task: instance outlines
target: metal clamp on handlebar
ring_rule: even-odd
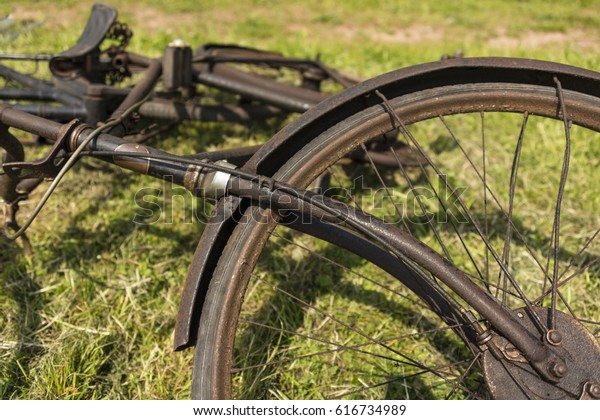
[[[185,175],[184,182],[184,186],[195,195],[208,199],[218,199],[226,194],[229,181],[231,177],[230,173],[207,168],[200,166],[190,166]],[[224,160],[213,162],[225,168],[235,169],[236,166]],[[206,159],[200,162],[209,162]]]

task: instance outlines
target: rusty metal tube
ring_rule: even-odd
[[[225,122],[246,122],[265,119],[280,114],[280,110],[276,107],[252,105],[241,105],[203,106],[191,103],[182,103],[157,100],[153,100],[145,103],[140,107],[139,112],[144,117],[164,119],[175,121],[185,120]]]
[[[56,141],[58,137],[63,124],[52,121],[17,110],[6,104],[0,104],[0,123],[12,127],[32,133],[52,141]]]
[[[11,162],[19,161],[24,159],[24,150],[22,144],[13,136],[8,132],[8,128],[6,125],[0,124],[0,148],[5,150],[6,154],[3,159],[0,160],[0,164]],[[0,175],[0,200],[10,204],[17,199],[18,195],[17,190],[16,192],[17,181],[4,173]]]
[[[114,120],[119,118],[132,106],[141,100],[153,90],[162,73],[162,63],[158,60],[152,60],[145,72],[144,77],[129,93],[123,101],[112,114],[108,121]],[[125,134],[123,125],[118,125],[110,132],[117,136]]]
[[[244,72],[223,64],[216,64],[194,63],[194,81],[238,94],[245,97],[278,107],[290,112],[303,112],[320,102],[328,96],[324,93],[288,86],[257,75]]]

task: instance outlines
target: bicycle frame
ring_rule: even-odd
[[[63,52],[52,56],[0,55],[1,60],[48,60],[50,69],[56,79],[51,83],[23,74],[0,64],[0,77],[20,83],[28,89],[0,89],[0,100],[33,100],[42,103],[29,105],[15,104],[15,108],[45,118],[62,122],[75,118],[81,119],[92,125],[118,116],[126,108],[154,90],[161,78],[164,88],[138,110],[139,116],[155,120],[176,121],[190,120],[194,121],[245,122],[268,118],[284,112],[303,112],[328,96],[318,91],[321,81],[331,79],[345,87],[356,83],[317,61],[288,58],[276,53],[230,45],[207,44],[199,47],[195,53],[181,41],[176,41],[166,47],[163,58],[158,60],[125,51],[133,32],[125,25],[118,22],[116,9],[106,5],[95,4],[86,26],[80,38],[74,46]],[[272,69],[288,68],[302,75],[301,89],[286,85],[230,67],[229,63],[249,64]],[[195,102],[195,84],[201,84],[239,95],[244,99],[241,104],[202,105]],[[144,77],[132,88],[117,87],[113,85],[140,71]],[[119,43],[103,49],[103,42],[108,39]],[[61,105],[47,105],[48,100]]]

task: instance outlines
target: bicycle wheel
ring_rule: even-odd
[[[600,181],[598,168],[600,101],[597,96],[563,88],[559,76],[548,86],[523,76],[524,82],[478,80],[469,83],[450,71],[447,78],[435,77],[422,90],[389,94],[373,106],[356,107],[332,127],[312,130],[313,139],[277,168],[273,178],[305,188],[318,177],[326,195],[335,197],[413,235],[435,252],[435,257],[451,263],[504,307],[510,308],[533,334],[545,337],[556,329],[560,335],[552,337],[583,366],[594,366],[597,381],[599,360],[599,201],[597,191]],[[418,294],[405,273],[363,257],[360,248],[374,242],[358,233],[345,230],[338,247],[278,224],[271,210],[249,205],[220,258],[203,307],[195,355],[192,397],[197,398],[578,398],[589,395],[586,383],[571,389],[544,381],[524,367],[522,355],[500,336],[485,344],[462,333],[464,325],[452,325],[428,299],[434,291]],[[381,166],[377,164],[338,165],[348,153],[372,139],[398,129],[406,142],[428,163],[415,168]],[[474,314],[473,328],[482,334],[490,324],[453,291],[443,289],[435,295]],[[445,279],[425,269],[422,261],[415,261],[417,282],[443,286]],[[490,356],[489,346],[502,347],[502,361]]]

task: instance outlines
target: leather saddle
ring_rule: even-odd
[[[117,11],[112,6],[97,3],[93,5],[92,11],[82,34],[76,44],[72,47],[61,53],[54,55],[49,62],[50,69],[54,76],[63,79],[93,74],[94,65],[99,63],[100,53],[100,46],[113,25],[116,21],[117,17]]]

